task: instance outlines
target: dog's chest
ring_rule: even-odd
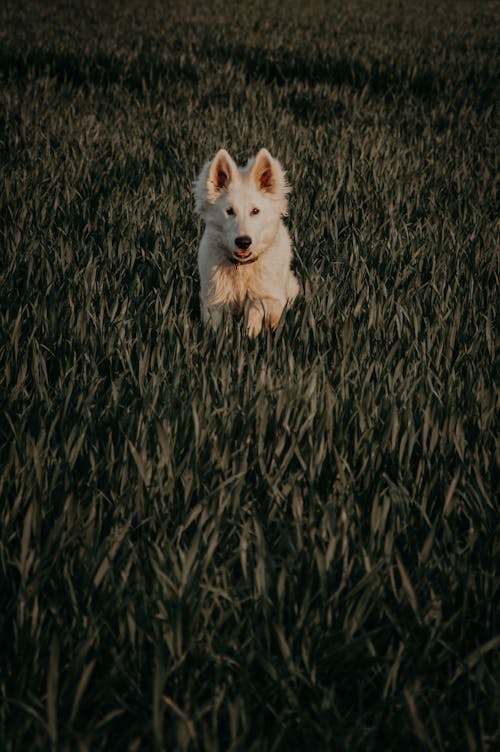
[[[249,265],[219,265],[212,270],[207,299],[208,305],[224,305],[234,316],[241,316],[244,311],[246,300],[255,300],[266,296],[267,287],[266,282],[266,277],[262,270],[258,268],[260,261]]]
[[[247,270],[242,266],[235,266],[229,273],[230,278],[229,282],[231,287],[230,304],[230,308],[233,315],[240,317],[243,313],[244,305],[249,293],[250,281],[250,276]]]
[[[238,265],[228,270],[228,282],[230,287],[229,304],[232,314],[238,317],[243,314],[245,303],[247,299],[255,299],[259,297],[259,276],[255,269],[249,267],[251,265]]]

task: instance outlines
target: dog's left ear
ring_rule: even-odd
[[[282,204],[282,213],[286,213],[286,195],[290,190],[286,180],[285,174],[278,160],[274,159],[268,151],[263,148],[257,154],[251,173],[258,189],[273,198],[281,200]]]

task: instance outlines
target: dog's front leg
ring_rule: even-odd
[[[249,307],[248,316],[248,332],[250,336],[254,337],[258,335],[262,328],[263,321],[265,318],[266,325],[276,328],[284,308],[284,302],[275,298],[263,298],[251,302]]]
[[[216,331],[220,324],[222,319],[223,313],[223,306],[203,306],[203,321],[205,325],[210,324],[214,332]]]
[[[264,305],[266,322],[268,326],[270,325],[273,329],[276,328],[282,314],[285,304],[284,302],[278,299],[274,298],[266,298],[262,300],[263,305]]]
[[[248,308],[247,329],[249,336],[254,337],[258,336],[262,328],[262,324],[265,313],[263,302],[260,300],[252,300]]]

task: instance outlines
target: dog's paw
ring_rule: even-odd
[[[258,336],[262,330],[262,324],[261,322],[251,324],[249,323],[247,327],[247,331],[250,338],[254,338]]]

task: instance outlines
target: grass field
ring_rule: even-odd
[[[498,239],[496,174],[500,10],[495,2],[273,2],[175,2],[69,3],[8,1],[0,10],[0,605],[0,749],[5,750],[123,751],[492,750],[500,744],[498,452]],[[250,342],[236,323],[226,337],[201,330],[195,257],[202,227],[193,214],[191,184],[203,163],[223,145],[242,163],[264,145],[284,164],[293,187],[288,221],[303,295],[276,331]]]

